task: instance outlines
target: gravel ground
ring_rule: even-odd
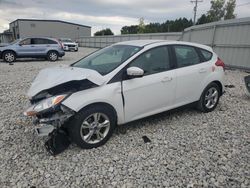
[[[226,89],[226,93],[222,98],[216,110],[206,114],[187,108],[164,113],[118,127],[111,139],[104,146],[90,150],[84,150],[72,145],[64,152],[55,157],[49,156],[44,147],[44,138],[38,138],[33,131],[31,120],[23,116],[23,111],[29,104],[25,95],[34,77],[40,69],[58,64],[69,64],[95,49],[81,48],[78,53],[70,52],[60,61],[53,63],[44,60],[17,61],[13,67],[0,61],[0,161],[0,187],[134,187],[250,187],[250,109],[250,99],[245,94],[243,78],[247,73],[239,71],[226,71],[226,83],[236,87]],[[141,136],[146,136],[152,141],[145,144]]]

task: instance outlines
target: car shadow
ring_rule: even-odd
[[[46,60],[48,59],[42,58],[21,58],[19,59],[18,59],[14,62],[11,64],[20,63],[26,63],[30,62],[34,63],[47,62],[55,63],[56,62],[60,62],[64,60],[60,58],[56,61],[54,62]],[[2,61],[4,60],[0,60],[0,63],[4,63],[8,64],[9,63]]]
[[[160,113],[150,116],[137,120],[121,125],[116,127],[115,132],[115,134],[126,134],[127,130],[131,129],[136,131],[136,130],[146,126],[148,127],[154,126],[160,122],[168,120],[168,119],[171,120],[171,117],[180,116],[184,115],[185,113],[196,112],[198,111],[193,107],[195,107],[195,103],[193,103],[174,109],[170,110]]]

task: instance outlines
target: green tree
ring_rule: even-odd
[[[114,35],[114,34],[111,30],[110,28],[107,28],[96,32],[95,34],[94,32],[94,36],[98,36],[107,35]]]
[[[121,30],[121,34],[134,34],[138,33],[138,25],[132,25],[130,26],[123,26]]]
[[[211,5],[210,9],[207,14],[209,21],[210,22],[218,21],[222,19],[224,17],[225,13],[225,7],[224,9],[225,0],[213,0],[211,1]]]
[[[196,25],[205,24],[205,23],[209,23],[210,21],[207,15],[206,14],[202,14],[201,16],[197,21]]]
[[[122,27],[121,32],[121,34],[127,34],[146,33],[150,33],[169,32],[180,32],[184,30],[184,29],[193,25],[193,23],[191,19],[189,20],[186,18],[178,18],[180,19],[172,20],[167,20],[163,23],[154,23],[144,24],[144,22],[145,21],[141,20],[140,25],[141,26],[137,25],[126,26]]]
[[[236,16],[234,13],[236,5],[236,0],[228,0],[225,7],[225,14],[224,18],[225,20],[230,19],[234,19]]]

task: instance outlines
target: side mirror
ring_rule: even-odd
[[[129,67],[127,70],[127,75],[131,78],[135,78],[142,77],[144,74],[144,70],[140,69],[142,68],[136,67]]]

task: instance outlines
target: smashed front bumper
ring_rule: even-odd
[[[34,129],[38,136],[47,136],[55,130],[61,128],[69,119],[69,118],[73,116],[75,112],[68,108],[62,105],[56,110],[46,111],[46,113],[37,115],[38,116],[34,117],[34,121],[33,122],[35,125]]]
[[[45,143],[45,147],[48,152],[52,155],[54,156],[64,151],[70,144],[70,140],[68,136],[68,134],[65,128],[67,128],[65,126],[70,117],[74,115],[75,113],[74,111],[60,104],[52,108],[46,109],[46,110],[36,114],[34,115],[33,113],[32,117],[34,117],[35,131],[36,132],[38,136],[48,136],[48,138],[46,142]],[[35,104],[29,108],[24,114],[28,115],[28,110],[33,109],[36,104]]]

